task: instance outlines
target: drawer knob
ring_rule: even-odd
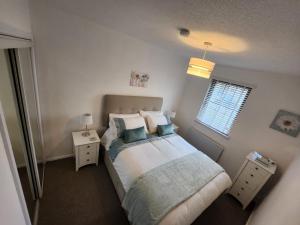
[[[87,148],[91,148],[90,147],[88,144]]]
[[[89,152],[85,153],[88,155],[91,153]]]
[[[249,182],[247,181],[244,182],[247,184],[249,184]]]
[[[238,191],[237,196],[240,196],[240,193]]]
[[[254,177],[254,175],[252,174],[249,176]]]
[[[260,168],[256,167],[255,166],[255,170],[258,170]]]
[[[91,160],[89,159],[85,160],[88,162]]]
[[[243,186],[242,188],[241,186],[241,190],[244,190]]]

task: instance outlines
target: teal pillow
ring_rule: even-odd
[[[117,136],[119,137],[123,137],[125,128],[127,127],[125,127],[125,123],[123,119],[124,118],[114,118],[115,125],[117,129]]]
[[[141,127],[133,129],[128,129],[124,130],[123,135],[124,133],[123,139],[125,143],[129,143],[137,141],[146,139],[147,137],[146,133],[145,132],[144,126],[142,127]]]
[[[157,127],[157,131],[159,136],[163,136],[165,135],[172,134],[174,133],[174,129],[172,123],[165,125],[158,125]]]

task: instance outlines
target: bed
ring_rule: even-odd
[[[211,160],[203,153],[196,149],[177,134],[161,137],[153,137],[149,142],[148,140],[125,147],[117,154],[112,155],[110,150],[105,152],[104,160],[115,188],[123,207],[126,208],[126,203],[131,195],[130,202],[135,201],[134,196],[143,196],[143,193],[136,192],[132,192],[133,187],[140,179],[144,174],[148,174],[157,169],[169,164],[190,156],[194,154],[204,159],[203,163],[198,163],[204,166],[207,161],[211,166],[206,165],[208,169],[202,169],[204,175],[206,170],[209,171],[211,167],[215,167],[219,171],[196,191],[191,195],[186,194],[185,199],[178,201],[179,203],[169,208],[164,206],[167,210],[163,216],[155,221],[149,222],[148,219],[143,222],[133,219],[142,212],[139,211],[137,215],[126,211],[129,221],[133,224],[148,224],[171,225],[186,225],[190,224],[220,195],[231,186],[232,182],[228,175],[224,170],[220,170],[221,167]],[[124,114],[137,113],[141,110],[150,111],[160,111],[163,99],[158,97],[121,96],[119,95],[106,95],[104,98],[104,106],[103,119],[108,127],[108,113],[122,113]],[[158,190],[157,185],[159,184],[153,184],[156,190]],[[180,162],[180,168],[182,168],[182,162]],[[203,176],[199,172],[198,176]],[[180,176],[177,181],[180,182]],[[174,188],[172,192],[177,191]],[[106,150],[109,150],[107,145]],[[173,178],[176,180],[177,176]]]

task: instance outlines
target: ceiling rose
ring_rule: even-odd
[[[206,47],[203,43],[207,40],[214,43],[214,45],[209,48],[209,51],[227,53],[225,52],[236,53],[246,51],[248,48],[248,44],[242,39],[241,38],[230,35],[223,33],[216,32],[202,31],[190,31],[188,36],[185,36],[179,35],[179,39],[184,43],[194,48],[200,49],[204,49]]]

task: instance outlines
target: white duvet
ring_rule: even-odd
[[[178,135],[174,135],[164,139],[157,140],[152,142],[130,147],[120,152],[113,163],[113,166],[118,175],[124,190],[127,192],[135,180],[144,173],[171,160],[178,158],[198,150],[185,141],[183,138]],[[167,214],[165,218],[160,223],[160,225],[189,225],[221,194],[228,188],[231,186],[232,182],[227,173],[222,172],[199,191],[191,197],[179,205]]]

